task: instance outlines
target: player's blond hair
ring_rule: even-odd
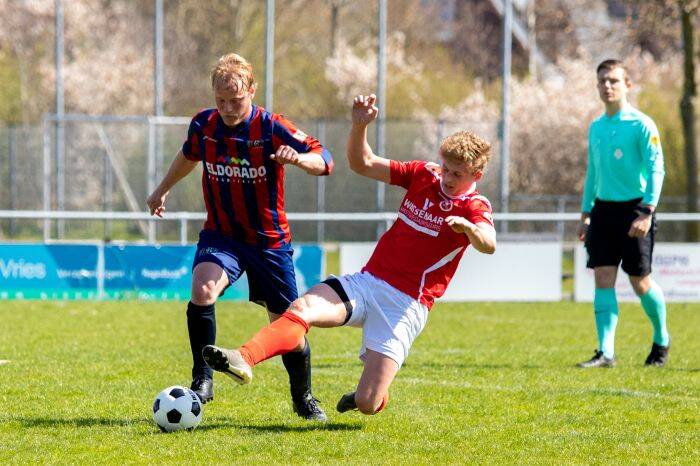
[[[452,161],[466,163],[469,168],[474,172],[483,172],[491,156],[491,145],[485,140],[473,133],[464,131],[460,131],[451,135],[443,140],[440,147],[440,152],[443,157]]]
[[[252,65],[246,59],[235,53],[230,53],[219,58],[211,73],[212,88],[217,89],[229,89],[238,92],[244,91],[253,87],[256,83],[254,78]]]

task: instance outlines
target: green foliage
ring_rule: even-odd
[[[348,113],[349,103],[341,102],[337,97],[337,89],[325,77],[325,62],[317,56],[312,55],[299,46],[292,46],[284,58],[276,63],[275,75],[274,111],[283,113],[289,118],[296,121],[306,118],[332,117],[343,116]],[[264,88],[260,88],[256,100],[264,105]],[[264,68],[260,67],[261,73]]]
[[[162,435],[151,421],[153,399],[165,386],[188,383],[190,359],[183,303],[5,302],[0,307],[0,319],[3,323],[0,353],[0,377],[6,382],[0,394],[0,463],[99,464],[189,464],[193,461],[210,464],[486,464],[699,464],[700,452],[696,447],[700,392],[697,382],[697,356],[700,346],[695,330],[700,326],[700,305],[671,305],[668,313],[675,346],[667,369],[644,368],[642,364],[650,345],[650,324],[637,304],[622,304],[617,343],[620,364],[616,369],[582,371],[572,365],[588,356],[596,338],[590,304],[559,303],[535,304],[438,304],[393,385],[389,405],[380,415],[368,417],[355,413],[338,414],[333,408],[340,395],[354,388],[362,368],[356,356],[361,334],[357,329],[311,330],[315,388],[331,420],[327,425],[309,424],[292,414],[286,374],[278,357],[259,365],[251,386],[239,387],[225,377],[216,377],[216,401],[205,406],[203,422],[196,431]],[[258,306],[236,303],[217,304],[218,342],[228,346],[240,344],[268,320]]]
[[[445,106],[455,106],[474,90],[474,78],[461,64],[453,62],[446,48],[441,46],[434,46],[421,51],[421,55],[426,56],[428,60],[420,76],[410,76],[394,82],[390,72],[388,91],[388,111],[390,117],[401,118],[411,118],[419,108],[437,116]]]
[[[0,48],[0,121],[11,124],[20,122],[22,114],[21,111],[21,99],[19,69],[19,64],[16,58],[7,51]]]
[[[644,87],[638,98],[639,106],[641,110],[652,118],[658,127],[663,150],[666,173],[663,188],[663,195],[685,195],[687,183],[684,153],[683,149],[684,145],[682,125],[679,106],[681,94],[680,85],[665,87],[651,84]]]

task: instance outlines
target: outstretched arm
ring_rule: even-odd
[[[171,188],[179,181],[190,173],[198,163],[190,160],[186,158],[181,149],[171,164],[169,170],[159,185],[148,197],[146,201],[151,215],[155,215],[161,218],[165,208],[165,202]]]
[[[359,95],[354,98],[352,110],[352,125],[348,139],[347,150],[347,156],[350,168],[355,172],[366,177],[387,183],[391,182],[390,160],[374,154],[367,141],[367,126],[378,117],[378,108],[374,105],[376,101],[376,96],[372,94],[368,96]]]

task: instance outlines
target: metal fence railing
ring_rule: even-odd
[[[156,237],[168,241],[178,241],[181,235],[178,222],[153,222],[139,216],[145,209],[145,198],[164,174],[187,133],[188,117],[66,115],[60,118],[47,114],[41,127],[0,127],[0,210],[27,211],[104,212],[104,218],[59,218],[47,223],[11,216],[0,219],[0,238],[15,239],[31,238],[78,239],[86,238],[145,239]],[[332,177],[311,177],[299,170],[286,169],[285,196],[295,241],[373,241],[385,226],[381,220],[360,219],[337,221],[321,215],[395,211],[401,201],[403,190],[389,187],[383,192],[384,206],[378,206],[379,187],[376,182],[353,174],[348,167],[345,155],[348,122],[339,118],[296,122],[301,129],[317,137],[334,155],[335,167]],[[386,120],[386,156],[399,160],[436,158],[438,143],[442,137],[459,128],[457,122],[406,120]],[[509,199],[509,213],[535,212],[578,215],[580,195],[534,195],[512,192]],[[557,216],[558,220],[508,220],[506,229],[511,237],[544,235],[565,238],[573,237],[576,227],[574,223]],[[204,212],[200,176],[192,174],[177,185],[168,199],[168,212]],[[495,157],[478,188],[498,207],[499,159]],[[680,222],[665,223],[658,236],[667,242],[684,239],[685,229]],[[685,211],[685,199],[664,196],[660,207],[662,211]],[[193,241],[195,229],[188,218],[188,238]],[[315,220],[301,219],[296,215],[318,214]],[[62,141],[57,141],[57,127],[61,127]],[[374,140],[375,125],[368,135],[370,141]],[[127,219],[120,215],[130,212],[136,216]]]
[[[185,212],[168,212],[164,218],[153,217],[145,212],[105,212],[59,211],[0,210],[0,221],[11,219],[17,221],[25,221],[34,225],[37,233],[42,233],[34,238],[47,242],[59,239],[51,235],[55,231],[51,224],[60,221],[68,222],[81,221],[98,222],[104,225],[108,222],[125,222],[129,223],[144,222],[147,226],[145,235],[126,238],[108,238],[112,239],[129,239],[133,241],[145,241],[149,243],[166,242],[177,242],[184,244],[194,241],[203,221],[206,217],[205,213]],[[580,217],[579,213],[538,212],[520,213],[494,213],[497,226],[507,223],[545,224],[550,226],[549,230],[532,231],[510,228],[504,238],[512,240],[573,240],[573,236],[566,237],[563,231],[552,227],[562,223],[575,227]],[[381,224],[385,229],[397,218],[396,212],[353,212],[339,213],[298,212],[287,214],[291,224],[312,223],[333,223],[342,227],[358,223]],[[656,218],[665,224],[681,224],[689,222],[700,222],[700,213],[659,213]],[[167,223],[175,224],[177,235],[158,236],[158,226]],[[82,238],[67,238],[88,240],[105,239],[103,235],[89,236],[89,229]],[[309,241],[295,236],[297,241]],[[196,228],[190,227],[194,221]],[[355,238],[356,241],[364,238]]]

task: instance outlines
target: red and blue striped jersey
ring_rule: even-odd
[[[330,174],[333,164],[331,155],[317,140],[298,129],[281,115],[269,112],[261,107],[253,105],[250,117],[235,127],[225,125],[217,109],[205,109],[193,117],[190,124],[187,139],[183,144],[182,151],[187,160],[203,162],[202,187],[207,213],[204,229],[213,230],[239,241],[265,249],[282,247],[292,241],[284,206],[284,166],[269,158],[282,145],[288,145],[300,153],[313,152],[321,155],[326,165],[325,175]]]

